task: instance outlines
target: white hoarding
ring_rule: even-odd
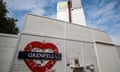
[[[9,72],[10,67],[13,59],[13,57],[15,53],[16,46],[17,42],[17,36],[15,35],[8,34],[4,34],[0,33],[0,72]]]
[[[114,46],[110,46],[109,43],[111,43],[111,41],[108,35],[105,33],[101,31],[78,25],[73,24],[69,24],[66,22],[61,21],[44,17],[28,14],[26,17],[25,23],[21,35],[20,33],[19,39],[17,45],[16,55],[15,56],[11,67],[11,71],[9,72],[62,72],[73,72],[77,70],[78,70],[78,72],[84,71],[87,72],[119,72],[120,70],[119,57],[117,54],[116,48]],[[101,44],[95,44],[98,42],[103,43]],[[107,45],[103,45],[105,41]],[[104,38],[101,37],[105,36],[104,37]]]
[[[11,72],[62,72],[60,71],[64,72],[65,70],[66,63],[65,58],[66,60],[64,53],[66,51],[65,48],[65,39],[64,41],[65,35],[65,26],[64,22],[51,19],[37,16],[33,15],[27,15],[26,18],[24,26],[22,32],[19,37],[19,40],[17,44],[17,49],[16,54],[14,58],[13,65],[11,67]]]
[[[100,66],[101,70],[100,68],[101,72],[120,72],[120,62],[119,57],[116,50],[115,46],[108,45],[102,44],[97,44],[96,47],[97,47],[97,51],[99,59]]]
[[[62,72],[66,71],[65,70],[65,59],[66,59],[64,55],[64,50],[65,52],[64,46],[65,48],[64,44],[65,44],[64,40],[51,38],[38,36],[34,35],[21,34],[19,42],[17,51],[14,62],[12,68],[11,72],[61,72],[61,70],[63,70]]]

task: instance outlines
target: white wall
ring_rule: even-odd
[[[119,57],[120,59],[120,46],[116,46],[116,49]]]
[[[95,41],[97,41],[107,43],[111,43],[111,40],[109,36],[104,32],[94,29],[79,25],[73,24],[69,24],[66,22],[39,16],[28,14],[26,17],[25,23],[20,38],[22,39],[19,39],[17,49],[18,47],[18,49],[15,60],[13,61],[15,61],[12,65],[12,69],[16,70],[20,70],[17,72],[21,72],[22,68],[25,72],[27,71],[27,72],[31,71],[29,69],[22,60],[18,60],[17,56],[19,51],[24,49],[25,46],[30,42],[35,40],[40,41],[48,41],[56,44],[59,48],[59,49],[63,56],[62,59],[62,61],[57,62],[57,63],[53,68],[54,70],[55,68],[57,72],[61,71],[61,70],[65,72],[69,72],[73,71],[69,68],[71,67],[66,67],[66,66],[69,61],[69,60],[73,60],[78,57],[78,58],[82,67],[83,65],[84,67],[90,64],[94,64],[96,72],[119,72],[120,70],[120,63],[119,54],[117,54],[116,48],[113,46],[106,45],[102,44],[96,44],[95,46]],[[8,72],[9,69],[11,65],[12,60],[14,55],[17,42],[17,36],[13,35],[0,34],[0,71],[3,72]],[[63,69],[64,67],[64,71]]]
[[[15,52],[17,41],[17,37],[18,36],[14,35],[9,34],[11,35],[7,34],[0,34],[0,72],[8,72],[10,68],[13,58],[14,54],[15,56]]]
[[[79,8],[77,9],[73,9],[72,12],[72,21],[73,23],[81,25],[86,26],[86,22],[84,14],[83,8]]]
[[[97,44],[96,46],[99,60],[100,67],[100,69],[101,67],[100,72],[120,72],[120,60],[117,53],[116,48],[117,47],[109,45],[101,44]]]

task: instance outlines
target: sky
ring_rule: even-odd
[[[87,26],[98,29],[104,31],[109,34],[110,38],[111,37],[114,44],[120,45],[120,0],[82,0],[82,5],[83,7],[86,20]],[[17,21],[16,25],[19,29],[21,31],[23,24],[25,16],[27,13],[43,16],[49,17],[52,18],[54,18],[55,20],[57,11],[56,8],[57,10],[57,2],[60,1],[66,1],[64,0],[3,0],[7,3],[6,6],[7,4],[7,8],[9,11],[8,16],[13,17],[16,19],[18,19],[18,23]]]

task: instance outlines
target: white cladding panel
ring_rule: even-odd
[[[71,41],[67,40],[66,43],[66,58],[67,56],[66,61],[67,63],[65,64],[69,64],[71,65],[67,66],[67,71],[65,72],[73,72],[73,71],[72,67],[76,67],[75,66],[74,60],[77,59],[78,59],[80,66],[84,66],[84,62],[83,59],[84,61],[83,57],[83,53],[82,49],[81,42]]]
[[[7,47],[12,46],[16,46],[17,42],[17,36],[15,35],[4,34],[0,34],[0,46],[4,46],[2,47],[7,46],[5,47],[9,46]]]
[[[94,66],[94,70],[95,72],[99,72],[98,64],[96,55],[94,45],[95,44],[91,43],[80,42],[68,40],[66,42],[66,53],[67,61],[66,59],[67,64],[70,64],[70,66],[67,66],[67,72],[73,72],[72,66],[73,67],[75,67],[75,62],[73,62],[77,59],[78,59],[80,66],[81,67],[85,67],[83,68],[87,71],[85,72],[89,72],[89,70],[85,69],[88,65],[93,65]]]
[[[86,22],[83,9],[81,8],[79,9],[74,9],[70,12],[72,12],[72,23],[78,24],[81,25],[86,26]]]
[[[15,47],[9,47],[11,46],[7,47],[1,47],[0,45],[0,72],[9,72],[12,62],[13,58],[15,54]]]
[[[13,59],[13,57],[15,54],[16,47],[17,41],[17,36],[16,35],[4,34],[0,34],[0,72],[9,72],[10,67]]]
[[[66,35],[67,37],[65,38],[75,40],[84,41],[93,42],[94,41],[92,35],[92,33],[90,29],[85,27],[73,24],[67,24],[67,28]]]
[[[66,28],[65,24],[66,26],[65,22],[55,20],[47,18],[37,16],[31,15],[28,14],[26,17],[26,18],[23,30],[22,32],[25,33],[35,34],[45,36],[55,37],[64,38],[65,36],[65,26]]]
[[[116,49],[119,57],[120,59],[120,46],[117,46]]]
[[[100,63],[101,68],[101,72],[120,72],[120,61],[116,51],[116,48],[114,46],[104,45],[100,44],[96,44],[97,51]]]
[[[108,34],[102,31],[94,30],[93,29],[93,33],[94,35],[95,41],[98,41],[108,43],[112,43],[111,39],[108,35]]]
[[[71,0],[72,4],[72,8],[80,8],[81,6],[81,0]]]
[[[57,18],[58,20],[67,21],[68,22],[69,21],[68,14],[68,10],[66,9],[60,9],[62,10],[57,10]]]
[[[94,67],[94,72],[99,72],[98,64],[97,57],[95,50],[95,48],[94,43],[86,43],[82,42],[81,46],[82,44],[82,46],[84,57],[83,56],[84,60],[84,66],[93,65]],[[89,72],[89,70],[86,71]]]
[[[83,59],[83,55],[82,51],[83,53],[82,48],[81,42],[73,41],[67,40],[66,43],[66,52],[67,50],[66,54],[67,52],[67,57],[68,61],[68,63],[70,59],[74,59],[73,60],[77,58],[79,59],[81,67],[82,65],[83,67],[83,61],[84,63]]]
[[[67,72],[65,71],[66,69],[65,60],[66,58],[64,54],[66,54],[63,52],[67,51],[65,49],[65,41],[64,40],[51,38],[43,37],[36,35],[38,36],[34,35],[21,34],[20,38],[17,52],[14,63],[12,69],[12,71],[10,72],[17,72],[15,71],[20,72],[31,72],[30,68],[25,64],[24,60],[20,60],[18,59],[18,55],[19,51],[24,51],[24,49],[28,43],[35,41],[39,41],[43,43],[48,43],[46,42],[52,43],[56,45],[59,51],[59,53],[63,54],[62,55],[62,60],[56,62],[56,64],[47,72],[51,71],[49,72],[53,71],[57,72],[61,72],[62,69],[62,72]],[[50,51],[48,49],[50,48],[47,49],[43,51],[42,49],[39,51],[43,52],[46,51],[44,52]],[[47,61],[45,61],[42,63],[44,67],[45,62],[46,64],[47,62]],[[37,65],[37,63],[38,62],[38,64],[39,64],[38,60],[35,60],[34,60]],[[39,60],[40,62],[42,60]]]

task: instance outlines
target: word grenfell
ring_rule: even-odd
[[[18,58],[21,59],[31,59],[44,60],[61,60],[61,54],[59,53],[50,53],[46,52],[48,53],[42,52],[30,52],[20,51],[18,55]]]

